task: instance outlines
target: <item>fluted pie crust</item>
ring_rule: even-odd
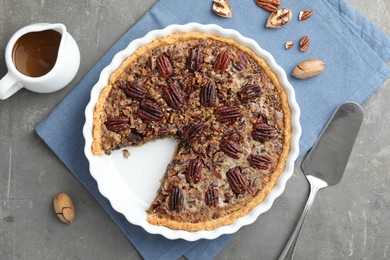
[[[266,62],[250,49],[234,40],[198,32],[176,33],[155,40],[149,44],[141,47],[128,57],[112,75],[101,93],[95,108],[93,119],[93,138],[92,151],[94,155],[109,154],[113,150],[132,145],[139,145],[159,138],[170,137],[177,139],[179,144],[174,159],[168,166],[155,200],[148,211],[147,221],[151,224],[165,226],[169,228],[189,231],[208,230],[231,224],[260,204],[274,187],[284,169],[291,142],[291,116],[287,96],[279,81]],[[150,111],[150,104],[145,110],[145,102],[150,102],[160,108],[157,120],[150,115],[142,116],[140,112]],[[169,59],[172,69],[170,73],[160,67],[157,60],[162,54]],[[164,89],[168,89],[173,83],[175,95],[168,97]],[[218,57],[225,49],[229,58]],[[192,53],[195,58],[191,64],[188,58]],[[189,129],[191,125],[199,126],[195,130]],[[226,110],[233,107],[237,109],[232,112]],[[200,51],[203,56],[195,56]],[[207,86],[209,91],[203,90]]]

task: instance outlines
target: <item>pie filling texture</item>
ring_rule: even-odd
[[[248,48],[231,39],[198,32],[172,34],[155,40],[149,44],[142,47],[124,61],[122,65],[112,74],[108,84],[104,88],[95,107],[92,150],[94,155],[108,154],[112,151],[123,147],[140,145],[153,140],[167,137],[177,139],[178,145],[174,158],[168,166],[155,199],[148,211],[147,221],[152,224],[189,231],[208,230],[231,224],[261,203],[274,186],[283,170],[290,147],[291,132],[290,113],[286,93],[267,63]]]

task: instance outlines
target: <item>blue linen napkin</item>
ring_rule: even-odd
[[[189,259],[212,259],[228,242],[231,236],[225,235],[211,241],[203,240],[192,242],[181,240],[169,240],[157,235],[150,235],[141,228],[128,223],[124,217],[112,209],[109,202],[99,193],[96,183],[89,173],[88,162],[83,153],[84,143],[82,128],[85,120],[83,112],[89,100],[89,92],[98,79],[100,71],[111,62],[112,57],[119,51],[125,48],[132,40],[143,36],[150,30],[163,28],[173,23],[184,24],[189,22],[214,23],[226,28],[235,29],[245,36],[256,40],[260,46],[271,53],[278,64],[285,69],[291,83],[294,87],[301,110],[302,137],[300,143],[301,156],[310,148],[328,119],[338,105],[347,100],[362,103],[378,90],[384,80],[390,75],[390,71],[386,64],[390,56],[390,38],[355,11],[342,0],[297,0],[292,3],[285,1],[282,7],[289,7],[294,13],[292,21],[280,29],[266,29],[264,26],[269,13],[257,7],[253,0],[241,1],[229,0],[234,14],[232,19],[224,19],[213,14],[211,10],[212,1],[174,0],[160,0],[143,18],[123,35],[57,107],[36,128],[37,133],[57,155],[73,174],[91,193],[112,218],[145,259],[175,259],[183,255]],[[322,59],[326,64],[326,68],[319,76],[305,80],[298,80],[289,76],[297,63],[308,59]],[[299,40],[304,35],[309,36],[311,41],[309,50],[304,53],[298,50]],[[315,14],[307,21],[297,21],[299,11],[313,9]],[[295,45],[291,50],[284,50],[284,41],[294,41]]]

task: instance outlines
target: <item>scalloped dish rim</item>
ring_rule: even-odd
[[[272,55],[260,47],[257,42],[249,38],[243,36],[238,32],[232,29],[226,29],[214,24],[209,24],[205,25],[197,23],[189,23],[184,25],[172,24],[163,29],[151,31],[141,38],[131,41],[129,45],[123,50],[116,54],[109,65],[102,70],[98,81],[91,90],[90,100],[85,110],[85,116],[86,120],[83,129],[83,134],[85,141],[84,153],[88,160],[90,173],[97,183],[99,192],[110,201],[110,203],[114,210],[124,215],[127,220],[132,224],[140,226],[149,233],[154,234],[159,234],[169,239],[183,239],[189,241],[195,241],[201,239],[214,239],[222,235],[235,233],[242,227],[252,223],[263,213],[270,209],[275,199],[283,193],[288,179],[292,176],[294,168],[294,163],[298,156],[299,152],[299,141],[301,133],[301,128],[299,120],[300,116],[300,110],[295,98],[295,92],[288,80],[285,71],[275,61]],[[196,31],[218,35],[227,38],[231,38],[253,50],[258,55],[266,61],[279,80],[286,92],[291,112],[291,123],[292,127],[291,146],[286,163],[285,168],[277,183],[265,199],[248,214],[229,225],[220,227],[209,231],[205,230],[192,232],[180,230],[175,230],[160,226],[149,224],[142,214],[135,214],[133,210],[129,211],[129,205],[123,203],[122,195],[119,191],[123,189],[129,189],[124,183],[116,181],[119,178],[112,178],[115,173],[105,174],[100,174],[102,170],[100,165],[97,161],[97,156],[92,155],[91,147],[93,139],[92,135],[93,123],[93,116],[94,108],[101,91],[108,81],[111,74],[121,65],[124,60],[140,47],[153,41],[154,39],[178,32],[188,32],[190,31]],[[133,203],[135,208],[140,202],[134,193],[129,192],[135,196],[132,200],[128,197],[129,203]]]

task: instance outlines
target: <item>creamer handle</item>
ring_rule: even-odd
[[[0,98],[1,100],[5,100],[16,92],[23,87],[23,84],[16,79],[9,73],[7,73],[0,81]]]

